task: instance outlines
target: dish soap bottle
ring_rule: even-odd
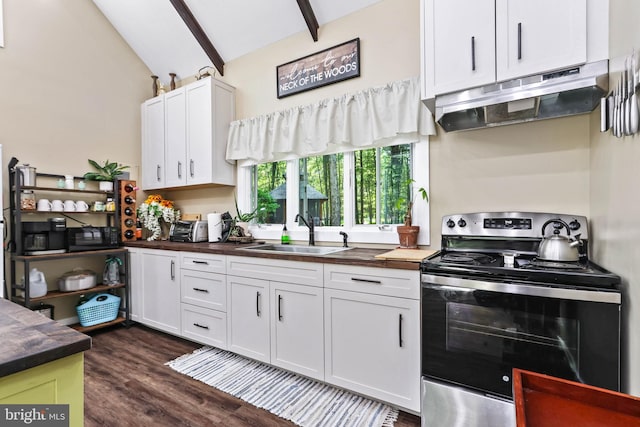
[[[290,244],[290,237],[285,223],[283,226],[283,229],[281,237],[281,244],[285,245],[286,244]]]

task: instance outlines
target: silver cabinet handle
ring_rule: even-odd
[[[399,347],[402,348],[403,346],[403,336],[402,338],[403,333],[402,328],[403,318],[402,314],[399,314],[399,323],[398,321],[399,329]]]
[[[360,282],[376,284],[381,284],[383,283],[379,280],[365,279],[353,277],[352,276],[351,280],[356,282]]]
[[[193,323],[193,325],[199,328],[200,328],[208,330],[209,328],[209,327],[205,325],[201,325],[197,323]]]
[[[209,293],[209,290],[200,288],[192,288],[194,291],[199,292],[205,293]]]
[[[260,308],[260,299],[261,295],[260,292],[256,292],[256,313],[257,317],[260,317],[261,313]]]
[[[160,171],[161,173],[161,166],[159,165],[157,165],[157,181],[160,181],[161,180],[161,176],[159,175],[161,175]]]
[[[281,308],[282,296],[280,295],[278,295],[278,320],[281,321],[283,320],[283,317],[281,312]]]
[[[471,38],[471,51],[472,67],[472,71],[475,71],[476,69],[476,63],[475,58],[476,60],[475,51],[475,38],[473,35]]]
[[[179,160],[178,165],[178,178],[181,178],[182,176],[182,164]]]
[[[518,23],[518,55],[517,59],[520,60],[522,59],[522,22]]]
[[[171,260],[170,269],[171,280],[175,280],[175,261],[173,260]]]
[[[190,176],[193,177],[194,177],[194,162],[191,158],[190,163]]]

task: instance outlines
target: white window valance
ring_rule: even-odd
[[[230,124],[226,158],[230,160],[246,160],[257,163],[269,162],[297,157],[313,156],[376,147],[416,142],[423,136],[435,134],[435,126],[432,116],[420,100],[420,87],[418,78],[412,78],[331,99],[327,99],[311,104],[256,117],[235,121]]]

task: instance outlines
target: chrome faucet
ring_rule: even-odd
[[[297,214],[294,220],[294,222],[296,222],[300,219],[309,229],[309,243],[310,247],[315,245],[314,223],[313,217],[309,214],[309,222],[306,221],[304,217],[299,214]]]

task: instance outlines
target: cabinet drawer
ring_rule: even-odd
[[[199,307],[188,304],[182,304],[182,336],[197,342],[214,346],[222,349],[226,349],[226,321],[227,323],[226,313]]]
[[[328,288],[345,290],[373,294],[415,299],[420,299],[420,279],[418,270],[405,270],[371,267],[352,266],[332,264],[324,264],[325,287]]]
[[[319,287],[323,287],[323,264],[310,262],[282,260],[248,257],[237,257],[229,256],[227,259],[227,271],[229,275],[253,278]]]
[[[181,302],[187,303],[207,308],[226,312],[226,275],[190,270],[181,270]]]
[[[185,269],[224,274],[226,273],[226,264],[224,255],[206,254],[192,253],[186,252],[181,254],[181,268]]]

